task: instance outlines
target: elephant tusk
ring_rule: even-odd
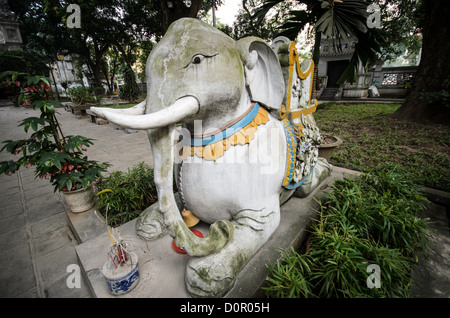
[[[196,114],[199,109],[199,102],[195,97],[187,96],[177,100],[170,106],[153,113],[142,115],[128,115],[115,112],[106,111],[102,112],[107,120],[121,127],[140,130],[144,130],[165,127],[179,122],[189,116]]]
[[[91,107],[90,110],[97,116],[101,118],[105,118],[104,113],[105,111],[117,114],[132,115],[143,115],[145,112],[146,101],[145,100],[140,103],[132,107],[123,109],[118,109],[103,107]]]

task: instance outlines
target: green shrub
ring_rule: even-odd
[[[98,188],[99,192],[106,189],[112,190],[112,192],[107,192],[100,194],[97,208],[102,215],[105,216],[108,203],[109,205],[107,218],[109,226],[118,226],[127,222],[139,216],[141,212],[149,206],[157,201],[157,193],[154,181],[153,170],[143,162],[129,169],[127,173],[120,171],[115,171],[108,177],[98,183]]]
[[[73,87],[68,89],[67,92],[72,98],[75,103],[79,105],[83,105],[87,102],[96,102],[96,100],[94,96],[92,96],[91,91],[88,87],[80,86],[76,86],[78,87]]]
[[[290,250],[282,252],[282,258],[274,265],[269,266],[268,285],[265,289],[268,297],[408,297],[409,287],[411,283],[410,270],[426,247],[428,227],[425,220],[419,219],[416,215],[419,210],[424,208],[426,199],[418,193],[418,189],[410,175],[396,166],[384,165],[353,179],[336,180],[326,200],[322,203],[319,218],[313,225],[310,236],[311,249],[303,254]],[[368,288],[367,283],[368,274],[367,269],[370,264],[379,265],[381,288]]]

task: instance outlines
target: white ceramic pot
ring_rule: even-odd
[[[138,283],[140,274],[139,275],[138,257],[136,253],[130,251],[130,261],[123,266],[122,267],[114,268],[110,260],[105,263],[102,269],[102,272],[106,282],[109,292],[113,295],[121,295],[126,293],[132,290]]]
[[[73,191],[62,191],[63,196],[71,211],[72,212],[77,213],[87,211],[95,205],[95,197],[94,192],[92,186],[85,190],[81,189]]]

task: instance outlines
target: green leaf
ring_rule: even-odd
[[[39,124],[35,121],[31,121],[30,124],[31,122],[31,128],[35,131],[37,131],[38,125]]]
[[[53,105],[49,103],[46,104],[46,109],[49,113],[53,115],[54,113],[55,115],[55,110]]]
[[[35,100],[37,101],[33,101],[31,105],[35,110],[40,109],[46,104],[46,101],[44,100]]]
[[[22,92],[19,96],[18,100],[18,104],[21,105],[22,105],[23,100],[24,96],[24,95]]]
[[[24,127],[24,131],[27,132],[28,132],[31,122],[26,122],[28,123],[25,123]]]
[[[45,124],[45,119],[36,117],[29,117],[22,120],[22,122],[18,125],[20,126],[24,126],[25,133],[26,131],[27,133],[30,126],[32,127],[34,131],[37,131],[38,127],[38,125],[40,125],[44,126]]]
[[[39,80],[43,82],[48,86],[50,86],[49,80],[45,77],[40,77]]]
[[[41,79],[40,76],[33,76],[32,79],[33,84],[37,84],[39,83]]]
[[[86,189],[90,184],[91,183],[88,179],[84,178],[85,179],[81,179],[81,182],[84,189]]]
[[[61,162],[58,160],[56,160],[52,163],[59,169],[63,168],[62,167]]]

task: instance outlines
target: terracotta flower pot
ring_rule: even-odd
[[[95,205],[95,197],[94,192],[92,186],[85,190],[81,189],[73,191],[62,191],[63,196],[71,211],[72,212],[77,213],[87,211]]]
[[[343,142],[339,137],[333,136],[326,134],[322,134],[323,138],[324,136],[324,140],[322,143],[319,148],[319,157],[325,158],[328,162],[329,161],[333,153],[336,148],[337,147],[343,143]]]

